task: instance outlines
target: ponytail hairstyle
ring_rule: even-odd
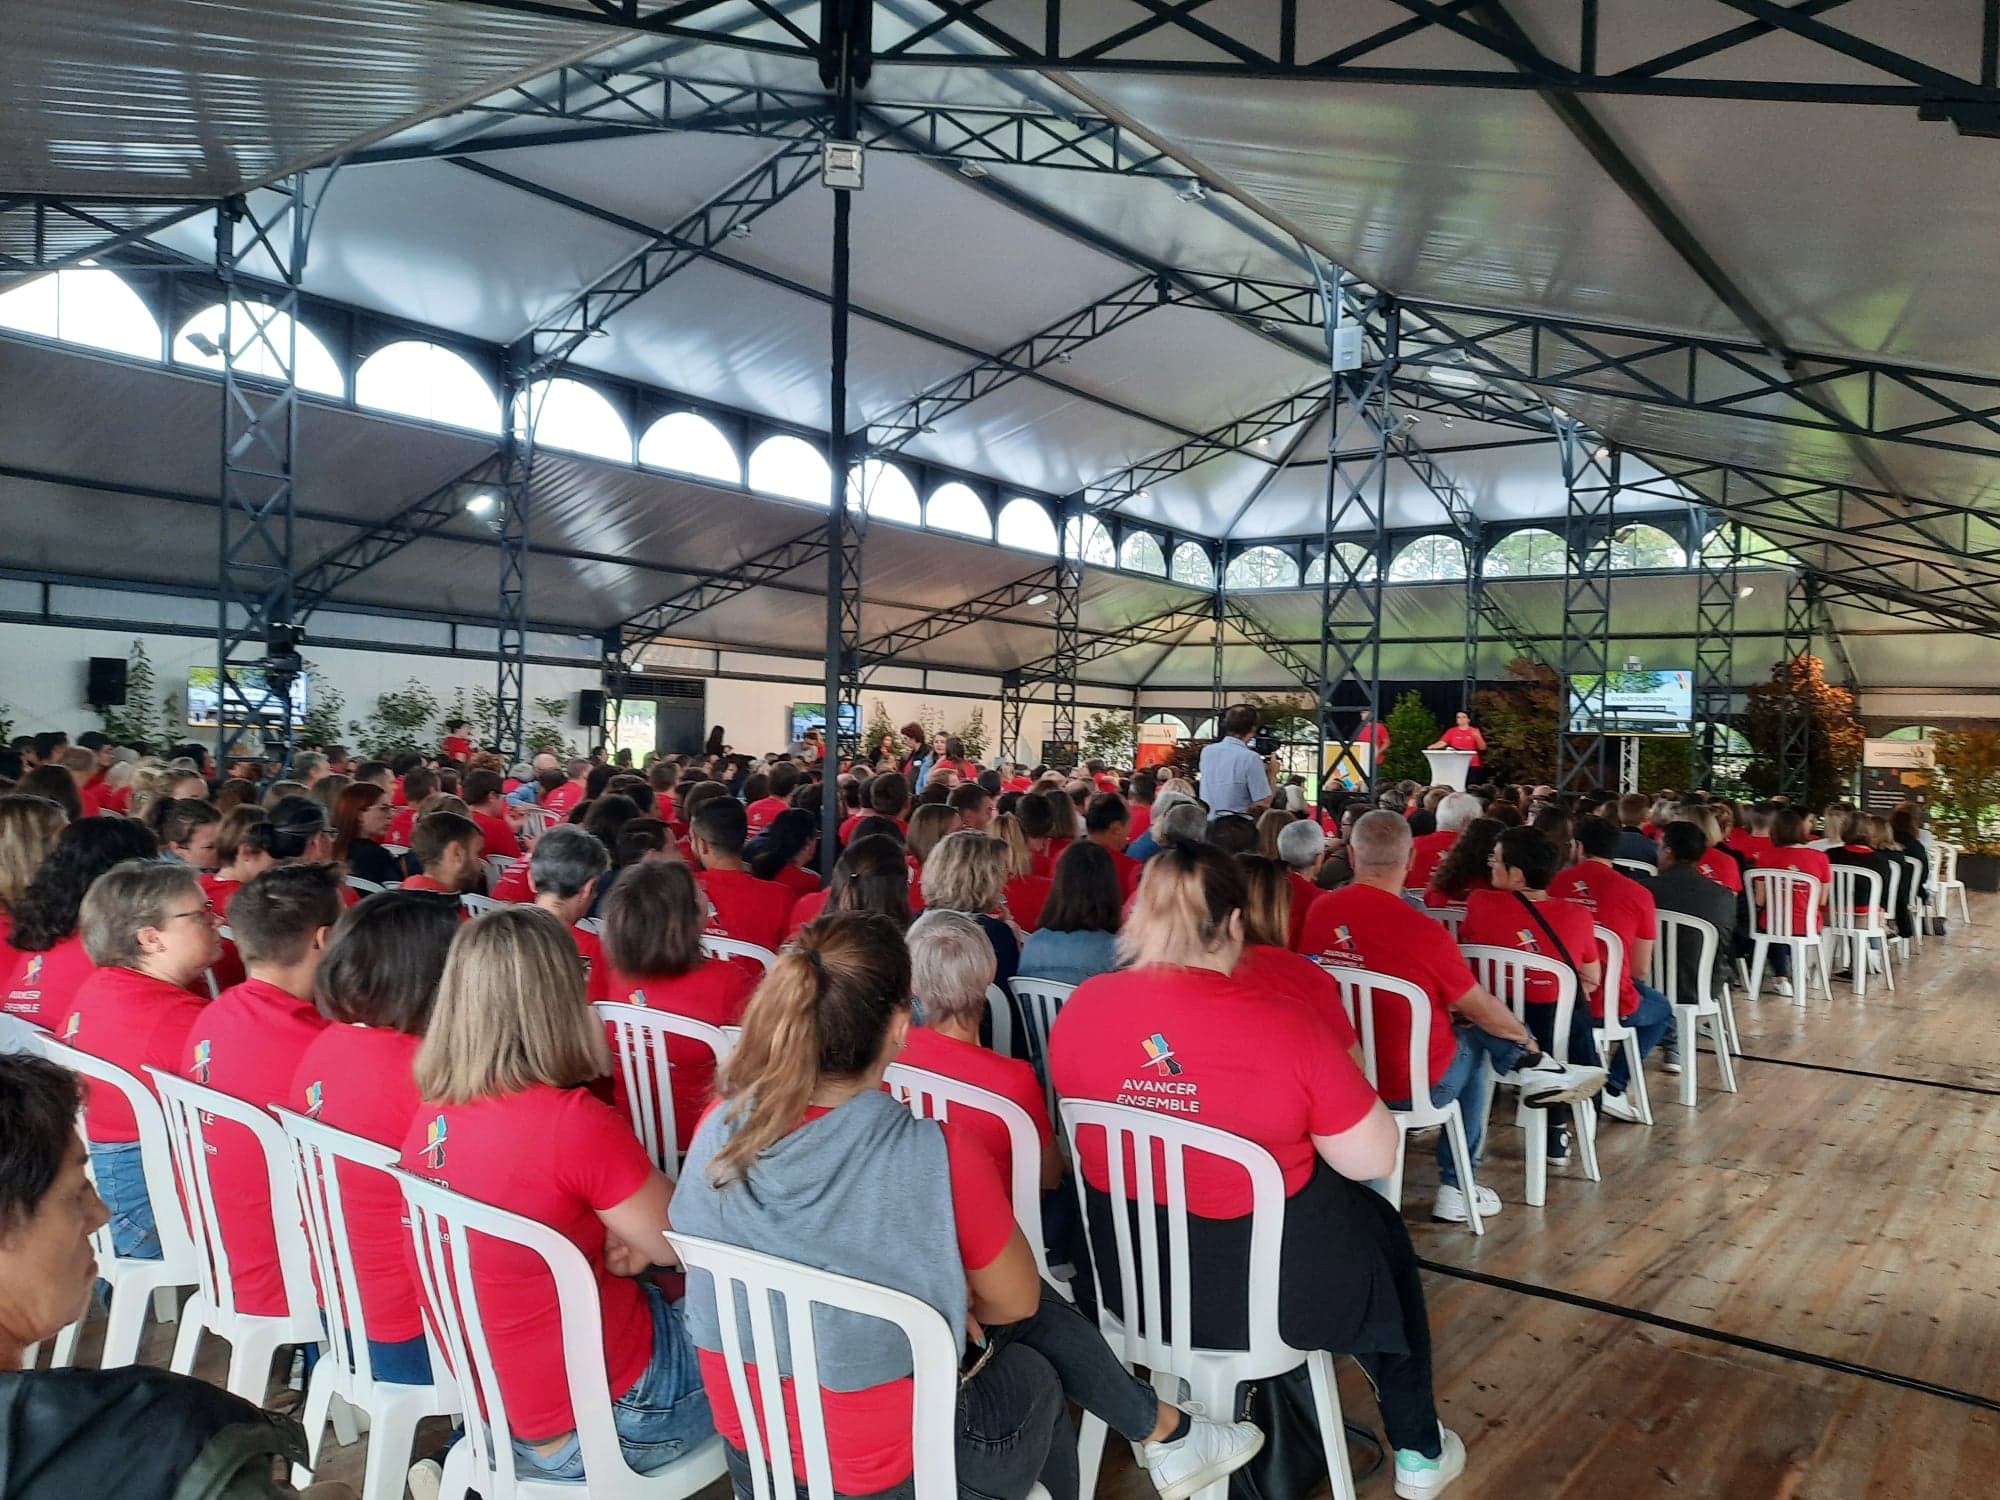
[[[807,926],[775,961],[747,1004],[740,1039],[718,1072],[717,1089],[732,1135],[710,1164],[711,1180],[718,1188],[743,1181],[758,1156],[792,1130],[802,1118],[822,1078],[849,1079],[865,1073],[877,1061],[892,1023],[910,1009],[911,964],[900,927],[880,913],[850,911],[828,915]]]

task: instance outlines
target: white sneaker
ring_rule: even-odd
[[[1774,977],[1774,992],[1780,996],[1790,998],[1793,993],[1791,982],[1787,977]]]
[[[1535,1063],[1517,1068],[1509,1079],[1522,1087],[1523,1101],[1531,1107],[1544,1108],[1587,1098],[1601,1090],[1607,1077],[1607,1071],[1601,1067],[1566,1064],[1547,1054],[1542,1054]]]
[[[1190,1431],[1176,1442],[1146,1442],[1142,1448],[1142,1460],[1163,1500],[1185,1500],[1245,1465],[1260,1451],[1265,1439],[1262,1430],[1249,1422],[1219,1423],[1191,1414]]]
[[[1440,1183],[1430,1216],[1435,1220],[1456,1223],[1469,1222],[1470,1216],[1465,1194],[1459,1186]],[[1501,1201],[1492,1190],[1483,1186],[1475,1186],[1475,1201],[1482,1218],[1493,1216],[1501,1210]]]
[[[1411,1450],[1395,1450],[1395,1494],[1403,1500],[1423,1500],[1439,1494],[1464,1471],[1466,1455],[1462,1441],[1454,1432],[1440,1424],[1442,1447],[1440,1457],[1434,1460],[1425,1458]]]
[[[1611,1094],[1607,1091],[1598,1096],[1597,1108],[1604,1117],[1630,1123],[1644,1123],[1639,1111],[1627,1096]]]
[[[413,1500],[438,1500],[442,1481],[442,1465],[435,1459],[427,1459],[417,1463],[408,1471],[407,1482],[409,1493]]]

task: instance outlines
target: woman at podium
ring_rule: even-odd
[[[1454,726],[1445,730],[1427,749],[1447,749],[1472,752],[1469,768],[1475,770],[1482,766],[1482,753],[1487,747],[1483,732],[1472,725],[1469,713],[1459,710]]]

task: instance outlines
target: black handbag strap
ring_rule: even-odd
[[[1528,912],[1535,923],[1553,944],[1556,950],[1577,981],[1579,996],[1587,1001],[1590,991],[1576,961],[1560,938],[1538,910],[1538,905],[1523,892],[1515,891],[1516,898]]]

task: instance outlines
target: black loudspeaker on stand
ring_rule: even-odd
[[[87,689],[87,702],[94,707],[122,706],[126,702],[128,662],[122,658],[91,657],[88,664]]]
[[[605,695],[602,691],[586,689],[578,692],[577,721],[581,727],[590,728],[600,727],[603,722]]]

